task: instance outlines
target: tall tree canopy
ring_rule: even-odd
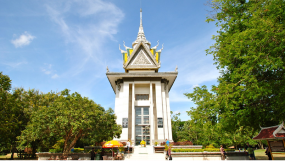
[[[29,116],[28,116],[24,114],[24,110],[26,106],[26,102],[22,100],[24,98],[26,93],[24,89],[22,88],[18,88],[11,90],[11,82],[12,82],[9,76],[5,75],[0,72],[0,150],[8,150],[8,149],[13,153],[15,152],[16,148],[17,136],[21,135],[21,131],[25,129],[25,125],[26,126],[29,119]],[[13,155],[11,155],[12,160],[13,159]]]
[[[187,112],[191,119],[186,122],[183,127],[184,135],[185,139],[190,140],[195,144],[200,144],[206,146],[212,144],[217,147],[222,144],[228,146],[236,145],[235,146],[242,146],[247,142],[253,145],[257,145],[257,142],[250,139],[256,134],[256,130],[249,126],[243,126],[239,124],[241,123],[234,121],[236,120],[221,121],[225,115],[223,115],[225,111],[223,106],[222,106],[217,102],[218,96],[216,92],[216,88],[214,85],[210,92],[205,85],[201,87],[195,87],[193,93],[185,93],[185,95],[195,103],[198,107],[193,107]]]
[[[218,79],[219,84],[215,88],[217,95],[217,102],[222,112],[220,121],[227,123],[229,128],[237,124],[241,126],[249,126],[259,130],[259,125],[264,126],[269,126],[277,124],[284,120],[285,106],[285,66],[284,62],[285,58],[285,41],[284,37],[285,33],[285,0],[213,0],[212,6],[216,13],[212,18],[208,18],[207,21],[216,21],[216,25],[220,28],[217,35],[213,37],[216,43],[207,50],[207,54],[212,54],[219,70],[221,71],[221,75]]]
[[[99,141],[111,139],[114,137],[119,137],[121,133],[121,126],[117,125],[115,121],[116,117],[114,114],[112,109],[106,110],[102,107],[91,100],[87,98],[82,96],[76,92],[71,94],[67,89],[59,93],[50,93],[46,94],[43,100],[47,103],[35,108],[30,111],[31,113],[30,121],[20,137],[21,141],[33,141],[38,139],[43,141],[47,141],[55,136],[59,139],[64,139],[63,153],[69,153],[70,151],[75,145],[78,139],[82,137],[89,138],[94,141]]]
[[[250,139],[260,130],[260,126],[270,126],[279,124],[284,120],[285,106],[285,62],[285,41],[284,37],[285,33],[285,0],[212,0],[210,3],[214,12],[207,20],[208,22],[215,21],[219,30],[213,38],[216,42],[206,52],[213,55],[216,64],[221,73],[217,86],[213,86],[209,92],[206,86],[196,87],[192,93],[186,93],[184,94],[198,106],[187,112],[191,119],[185,123],[183,129],[188,135],[183,135],[188,139],[192,141],[196,144],[201,144],[206,145],[212,143],[216,144],[235,145],[241,145],[248,141],[252,144],[258,143]]]
[[[115,121],[116,117],[112,109],[106,110],[98,104],[91,100],[78,94],[77,92],[73,93],[66,89],[58,93],[53,92],[43,93],[33,89],[27,91],[22,88],[11,89],[11,80],[9,76],[5,75],[0,72],[0,150],[8,149],[14,151],[16,150],[16,146],[20,149],[30,145],[33,149],[33,152],[47,150],[60,144],[63,140],[64,146],[60,147],[64,153],[70,152],[70,149],[75,146],[78,139],[82,138],[89,141],[87,145],[91,145],[104,140],[109,140],[115,137],[119,137],[121,133],[121,126],[117,125]],[[14,158],[12,154],[10,158]]]

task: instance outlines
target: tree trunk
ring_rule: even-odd
[[[12,144],[11,154],[11,158],[9,159],[14,160],[14,153],[16,149]]]
[[[67,145],[64,147],[63,154],[63,155],[68,154],[72,148],[74,145],[75,147],[76,142],[82,135],[82,129],[81,129],[78,134],[77,134],[72,142],[71,142],[69,146],[66,144]],[[65,141],[67,144],[68,140],[65,140]]]
[[[261,140],[259,140],[259,148],[264,149],[263,144]]]

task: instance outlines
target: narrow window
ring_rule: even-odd
[[[149,100],[149,94],[136,94],[136,100]]]
[[[158,118],[158,128],[163,128],[163,119],[162,118]]]
[[[128,128],[128,118],[123,118],[122,121],[122,127],[124,128]]]

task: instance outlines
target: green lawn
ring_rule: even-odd
[[[266,155],[265,154],[265,149],[257,149],[259,150],[255,150],[254,152],[257,160],[268,160],[268,156]],[[285,153],[281,153],[279,154],[273,154],[274,160],[285,160]]]

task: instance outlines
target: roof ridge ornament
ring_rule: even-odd
[[[159,44],[159,39],[157,42],[157,43],[158,44],[150,49],[155,49],[156,50]]]
[[[123,44],[126,50],[131,49],[130,47],[125,46],[125,42],[123,40]]]
[[[137,37],[137,38],[132,44],[133,48],[136,48],[134,47],[140,43],[138,42],[143,42],[148,45],[149,49],[151,44],[147,39],[146,41],[146,39],[143,28],[142,17],[142,9],[140,9],[140,22],[139,31]]]
[[[162,48],[156,52],[161,52],[163,50],[164,46],[164,44],[162,44]]]
[[[119,50],[120,50],[122,54],[128,52],[126,51],[125,51],[120,48],[120,43],[119,46]]]

